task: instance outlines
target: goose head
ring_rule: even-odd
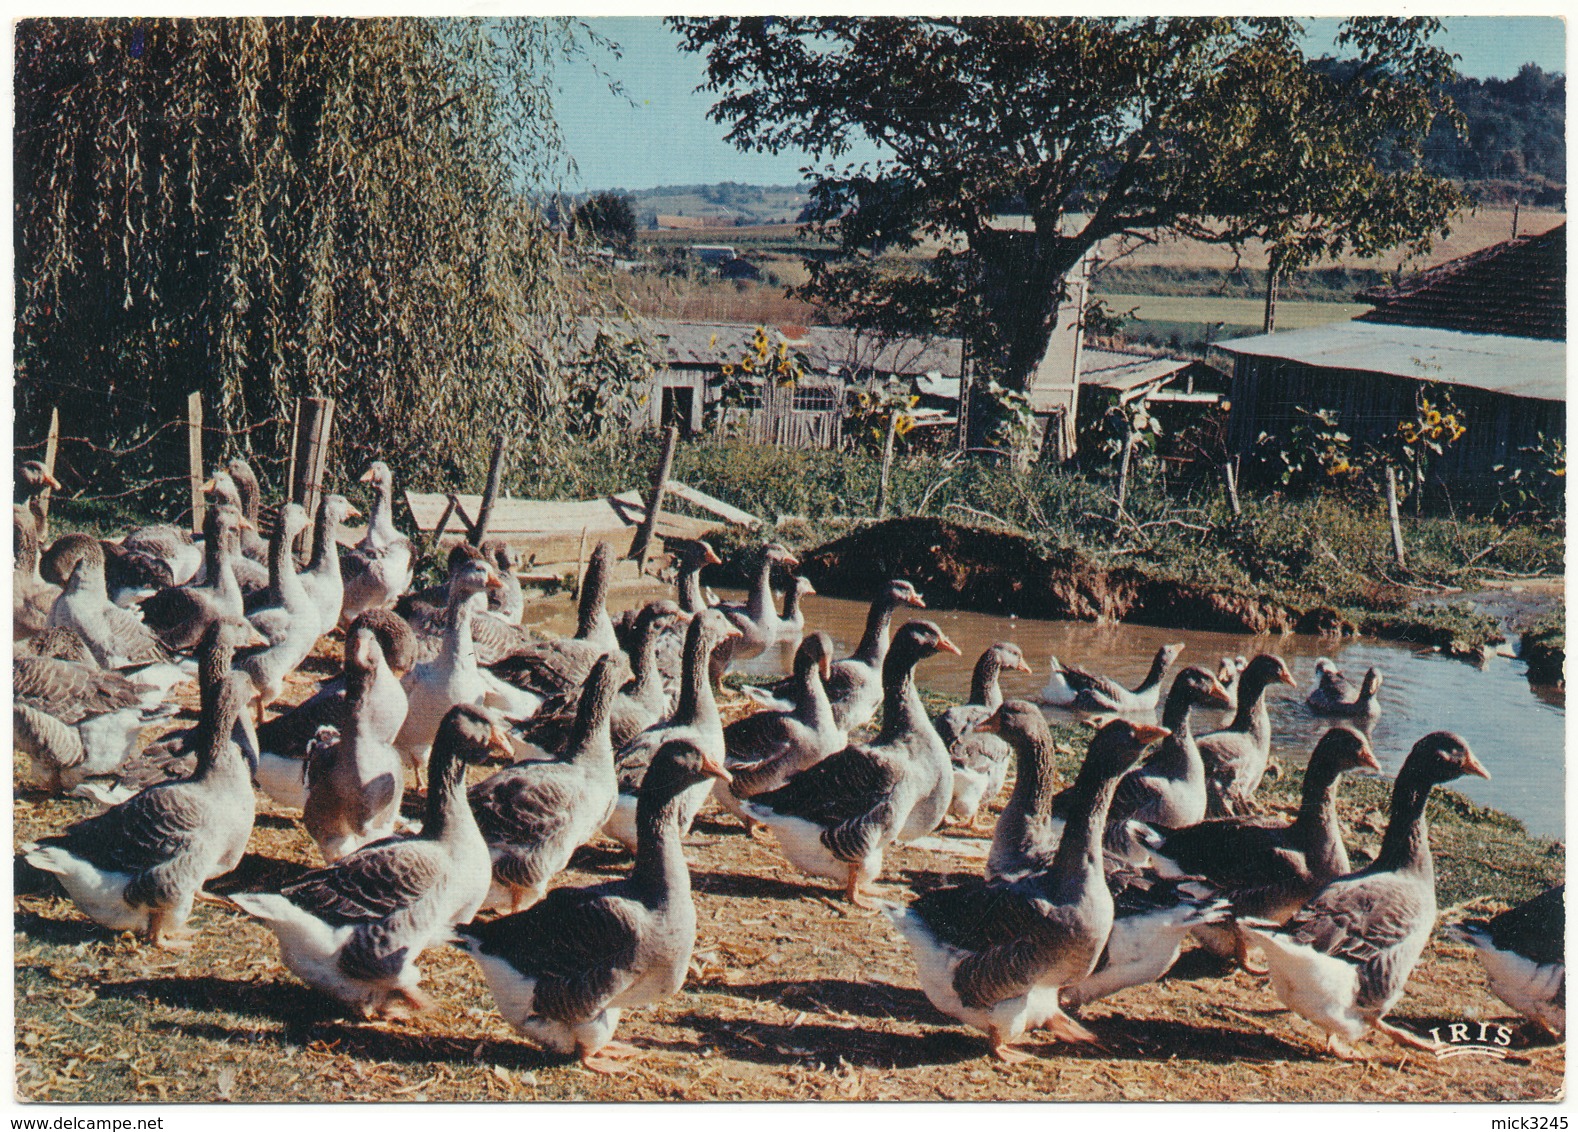
[[[479,765],[501,757],[507,761],[514,758],[514,748],[507,733],[489,713],[476,706],[463,704],[452,707],[441,720],[433,742],[432,774],[447,788],[453,788],[464,782],[465,768],[468,764]]]
[[[389,608],[374,608],[363,611],[352,623],[351,630],[353,634],[362,628],[370,629],[377,638],[386,662],[395,675],[402,676],[414,666],[417,658],[417,640],[415,632],[407,621]]]
[[[478,550],[502,573],[511,573],[521,565],[521,556],[502,539],[492,538],[483,541]]]
[[[763,552],[767,559],[788,571],[796,570],[800,564],[799,560],[782,544],[774,542],[766,545]]]
[[[961,651],[941,630],[934,622],[918,620],[907,622],[895,635],[889,656],[918,660],[942,653],[961,655]]]
[[[1335,773],[1339,773],[1363,768],[1378,773],[1381,768],[1367,739],[1360,732],[1345,726],[1338,726],[1330,729],[1320,739],[1310,757],[1310,766],[1319,764]]]
[[[822,631],[816,631],[806,636],[797,649],[794,658],[793,669],[796,675],[802,676],[813,668],[817,668],[823,681],[830,678],[835,646],[830,635]]]
[[[722,560],[708,542],[699,539],[687,542],[681,546],[678,557],[681,568],[692,569],[707,565],[722,565]]]
[[[691,787],[712,777],[727,783],[732,782],[732,775],[719,759],[688,740],[676,739],[664,743],[653,757],[641,787],[643,797],[650,794],[665,802]]]
[[[1155,661],[1164,671],[1174,663],[1185,648],[1185,644],[1180,642],[1163,646],[1158,652]]]
[[[1007,699],[989,716],[977,724],[973,730],[1002,737],[1017,751],[1029,744],[1044,744],[1050,750],[1053,740],[1045,716],[1037,706],[1025,700]]]
[[[1028,674],[1033,674],[1033,670],[1025,658],[1021,647],[1013,642],[996,642],[988,649],[987,654],[991,656],[1000,670],[1017,671]]]
[[[344,495],[335,493],[325,496],[320,505],[319,512],[324,522],[328,524],[331,531],[347,519],[361,517],[362,512],[353,506]]]
[[[917,608],[927,608],[921,595],[910,582],[903,580],[894,580],[886,587],[881,596],[882,600],[894,607],[901,605],[907,605]]]
[[[58,538],[44,551],[39,564],[40,575],[46,582],[65,587],[79,559],[87,554],[96,554],[103,561],[103,550],[97,539],[83,533],[69,533]]]
[[[1296,682],[1283,659],[1273,654],[1259,654],[1250,660],[1241,677],[1245,687],[1255,694],[1276,682],[1296,688]]]
[[[375,492],[384,492],[392,490],[393,478],[391,470],[385,462],[379,460],[371,463],[359,479],[360,483],[371,485]]]
[[[1360,699],[1372,699],[1377,695],[1383,682],[1383,677],[1380,671],[1373,667],[1367,670],[1361,686]]]
[[[1116,778],[1126,773],[1142,761],[1155,744],[1172,734],[1168,728],[1113,717],[1102,725],[1090,742],[1085,763],[1104,778]]]
[[[384,653],[379,641],[378,635],[370,625],[359,619],[352,627],[345,646],[345,666],[348,677],[353,670],[363,674],[372,674],[385,660]]]
[[[20,465],[18,472],[18,479],[28,499],[37,495],[47,488],[62,491],[62,484],[49,472],[41,461],[29,460]]]
[[[1191,666],[1182,670],[1175,679],[1173,686],[1174,694],[1182,693],[1192,706],[1226,708],[1232,708],[1233,702],[1219,679],[1200,666]]]
[[[241,506],[241,493],[234,479],[226,470],[216,470],[202,486],[203,493],[212,496],[217,506],[230,506],[239,510]]]
[[[1432,785],[1448,782],[1468,774],[1488,779],[1490,774],[1473,753],[1464,739],[1456,734],[1448,731],[1437,731],[1423,737],[1413,746],[1398,776],[1399,782],[1405,778],[1421,780]]]

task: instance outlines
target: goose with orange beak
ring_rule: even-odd
[[[1398,774],[1392,793],[1389,822],[1377,857],[1367,868],[1327,883],[1283,925],[1245,918],[1238,924],[1250,941],[1264,947],[1272,988],[1283,1004],[1327,1033],[1327,1048],[1341,1058],[1358,1058],[1351,1045],[1373,1028],[1396,1044],[1435,1052],[1437,1045],[1385,1020],[1385,1015],[1395,1005],[1434,928],[1437,912],[1434,873],[1425,808],[1432,788],[1466,775],[1491,777],[1462,738],[1448,731],[1429,733],[1415,744]]]
[[[914,670],[919,662],[938,653],[959,654],[959,650],[932,621],[911,621],[897,632],[883,665],[884,714],[882,730],[870,744],[851,744],[793,777],[781,787],[741,803],[746,816],[773,831],[786,857],[801,871],[840,882],[848,900],[862,907],[875,907],[871,886],[880,873],[885,848],[896,840],[912,841],[932,833],[941,823],[952,798],[952,768],[947,748],[927,715],[915,685]]]
[[[1114,923],[1114,902],[1103,867],[1102,836],[1110,804],[1119,779],[1139,762],[1149,746],[1169,734],[1164,728],[1120,720],[1110,722],[1094,737],[1072,790],[1076,798],[1073,814],[1049,866],[1015,881],[975,879],[929,891],[905,908],[885,903],[882,909],[913,951],[922,988],[937,1009],[987,1034],[993,1054],[1005,1062],[1025,1062],[1031,1056],[1010,1045],[1029,1029],[1045,1027],[1056,1040],[1091,1042],[1096,1037],[1062,1012],[1058,992],[1092,974],[1106,945]],[[1023,701],[1007,701],[985,725],[1016,737],[1046,730],[1038,708]],[[1048,749],[1041,744],[1017,744],[1022,769],[1027,759],[1043,759]]]

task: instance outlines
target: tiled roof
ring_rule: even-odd
[[[1566,267],[1565,224],[1543,234],[1513,239],[1437,266],[1396,287],[1378,288],[1362,293],[1359,299],[1376,304],[1376,309],[1359,317],[1362,321],[1549,340],[1565,340],[1565,285]]]

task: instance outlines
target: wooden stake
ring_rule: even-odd
[[[205,481],[202,445],[202,433],[203,411],[200,391],[189,392],[187,407],[189,476],[189,482],[192,507],[192,528],[195,534],[202,532],[206,506],[202,486]]]
[[[291,500],[303,506],[310,522],[299,538],[303,541],[308,537],[321,495],[335,403],[332,399],[309,397],[298,401],[292,448],[293,456],[291,471]],[[303,542],[297,542],[299,551]]]
[[[1124,429],[1120,461],[1115,505],[1114,522],[1122,517],[1125,508],[1126,494],[1134,442],[1134,430],[1125,415],[1122,420]]]
[[[1236,479],[1236,471],[1234,461],[1230,460],[1221,465],[1228,502],[1232,515],[1236,518],[1242,516]]]
[[[638,573],[644,572],[648,551],[662,507],[677,445],[679,429],[671,424],[665,431],[664,445],[651,490],[646,502],[646,512],[637,530],[627,558],[638,563]]]
[[[505,436],[502,432],[496,435],[484,492],[481,501],[475,527],[471,529],[470,540],[473,545],[479,546],[484,538],[499,488],[507,452]]]
[[[1386,488],[1389,524],[1395,558],[1399,567],[1406,568],[1406,556],[1400,522],[1395,469],[1389,465],[1386,469]]]
[[[53,477],[58,449],[60,429],[58,407],[52,408],[43,463],[48,474]],[[46,486],[39,495],[39,507],[41,522],[39,536],[41,541],[46,537],[48,515],[52,489]]]
[[[876,516],[879,520],[886,517],[889,499],[890,475],[894,453],[898,415],[897,409],[889,412],[884,438],[880,471],[879,488],[876,504]]]
[[[577,558],[576,587],[575,598],[579,600],[582,585],[587,565],[587,558],[586,547],[588,535],[588,528],[583,526],[580,537]]]
[[[438,547],[440,540],[449,521],[456,511],[459,505],[457,497],[452,493],[447,496],[447,503],[429,540],[427,550],[430,553]]]

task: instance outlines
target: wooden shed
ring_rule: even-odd
[[[1566,432],[1565,291],[1565,226],[1546,233],[1505,242],[1439,266],[1399,286],[1374,290],[1359,296],[1377,307],[1354,321],[1248,338],[1217,344],[1234,361],[1228,443],[1237,454],[1249,453],[1262,433],[1283,436],[1304,417],[1298,410],[1331,410],[1356,443],[1377,442],[1413,416],[1422,389],[1433,382],[1447,387],[1468,428],[1464,437],[1431,465],[1431,476],[1452,487],[1471,489],[1497,477],[1496,466],[1519,463],[1521,450]]]

